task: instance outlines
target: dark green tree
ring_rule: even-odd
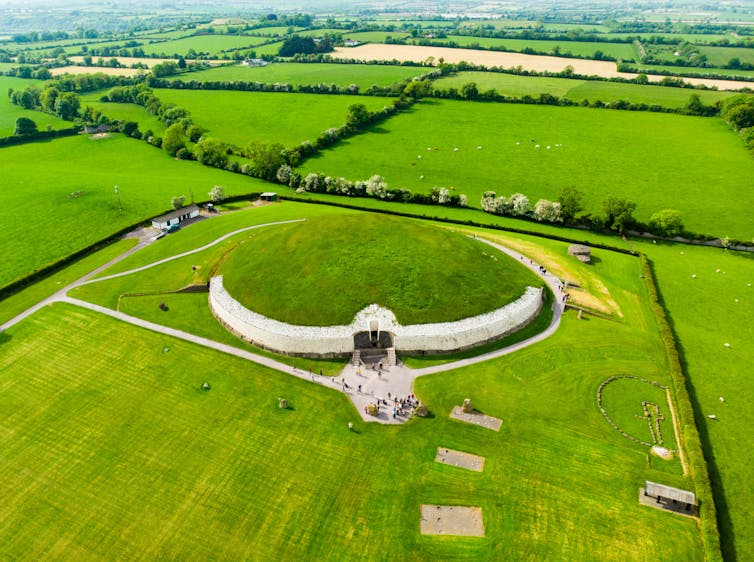
[[[572,223],[577,214],[583,209],[582,202],[584,194],[573,186],[566,186],[561,191],[557,199],[561,207],[561,214],[562,220],[566,223]]]
[[[37,132],[37,127],[36,123],[32,120],[28,118],[24,117],[19,117],[15,123],[14,135],[19,136],[24,135],[28,135]]]
[[[603,203],[603,210],[605,217],[605,226],[622,234],[636,222],[632,214],[636,208],[636,203],[623,198],[618,198],[610,195]]]

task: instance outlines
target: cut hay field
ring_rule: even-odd
[[[223,51],[253,47],[265,41],[264,40],[248,36],[207,34],[203,35],[187,37],[167,41],[144,44],[142,47],[146,55],[187,56],[188,51],[192,50],[198,54],[217,55]]]
[[[629,373],[667,383],[661,345],[646,306],[646,294],[636,258],[601,251],[599,262],[588,268],[599,278],[624,315],[621,320],[579,319],[567,313],[560,330],[548,340],[500,360],[417,380],[416,393],[435,416],[394,428],[363,423],[343,395],[236,359],[63,304],[47,308],[4,334],[0,359],[0,410],[12,412],[5,422],[14,430],[0,434],[5,459],[0,469],[7,491],[0,509],[0,555],[38,557],[54,550],[68,557],[120,559],[141,553],[169,559],[203,556],[270,559],[381,558],[427,560],[517,558],[525,552],[536,558],[702,560],[702,547],[695,521],[638,505],[638,488],[646,478],[682,487],[693,486],[679,474],[678,464],[648,458],[647,449],[624,438],[605,422],[596,405],[596,388],[611,374]],[[484,509],[485,538],[425,537],[418,533],[420,504],[478,505]],[[448,419],[447,412],[468,395],[483,412],[504,419],[500,434]],[[486,456],[484,473],[470,473],[433,462],[438,445]],[[530,238],[527,251],[544,259],[566,259],[566,244],[539,244]],[[293,409],[278,410],[278,396],[285,397]],[[201,392],[203,382],[210,382],[211,391]]]
[[[38,130],[43,131],[49,126],[56,130],[72,127],[73,123],[62,120],[55,116],[44,113],[40,111],[28,110],[12,103],[9,99],[7,94],[10,89],[17,90],[23,90],[30,86],[42,87],[45,82],[41,81],[4,76],[0,76],[0,137],[13,136],[16,120],[20,117],[25,117],[33,120],[37,125]]]
[[[206,200],[213,185],[223,185],[229,194],[265,191],[266,185],[251,178],[206,167],[194,162],[175,161],[161,151],[142,142],[115,135],[107,139],[92,140],[86,135],[4,148],[0,151],[0,167],[3,171],[3,189],[0,193],[0,203],[6,216],[14,218],[3,222],[3,235],[0,239],[0,251],[4,257],[0,277],[1,286],[82,248],[120,229],[170,209],[170,199],[176,195],[190,196],[190,189],[198,200]],[[123,212],[119,212],[117,199],[113,190],[114,185],[119,185]]]
[[[325,129],[345,125],[349,106],[353,104],[364,104],[371,112],[391,104],[391,99],[361,96],[252,92],[155,89],[155,94],[164,102],[173,103],[190,111],[194,122],[203,128],[208,135],[244,147],[251,141],[278,142],[287,146],[296,145],[306,140],[314,141]]]
[[[754,498],[754,469],[750,460],[750,445],[754,438],[754,385],[751,379],[751,366],[754,362],[754,326],[750,320],[754,306],[754,259],[750,253],[725,251],[721,249],[642,243],[637,246],[653,260],[661,291],[680,344],[691,387],[701,414],[697,422],[711,444],[710,468],[713,482],[722,501],[717,504],[725,559],[747,560],[754,549],[754,521],[750,516],[750,506]]]
[[[344,141],[306,161],[301,172],[315,171],[356,180],[380,173],[390,185],[427,193],[435,186],[452,188],[456,194],[467,194],[470,205],[479,206],[483,191],[492,190],[507,196],[514,192],[524,192],[533,204],[539,198],[555,199],[564,186],[572,185],[585,193],[585,211],[598,214],[601,203],[609,194],[638,202],[636,217],[647,221],[654,212],[668,207],[681,210],[686,225],[691,231],[751,239],[751,205],[746,202],[753,183],[754,162],[739,139],[721,119],[599,109],[427,100],[364,133]]]
[[[709,105],[717,101],[735,95],[729,92],[708,90],[691,90],[679,88],[601,81],[525,76],[491,72],[460,72],[455,75],[444,77],[433,82],[436,89],[461,88],[465,83],[475,82],[480,92],[493,89],[504,95],[518,97],[529,96],[536,97],[540,94],[545,93],[579,102],[583,100],[610,102],[625,100],[635,104],[643,103],[675,108],[684,106],[692,94],[697,94],[704,103]]]
[[[637,57],[634,45],[630,43],[617,43],[578,41],[539,40],[521,39],[507,39],[453,35],[448,35],[447,38],[429,40],[430,42],[443,43],[452,41],[461,47],[472,46],[478,46],[482,48],[521,52],[528,48],[541,52],[554,55],[559,53],[564,54],[572,53],[573,55],[593,58],[596,51],[600,51],[605,55],[610,56],[616,59],[633,60]]]
[[[520,97],[526,95],[535,97],[542,93],[547,93],[576,101],[588,100],[593,102],[598,100],[606,102],[622,100],[638,103],[654,104],[669,107],[679,107],[684,106],[694,92],[707,104],[732,96],[731,92],[707,90],[692,90],[659,86],[600,81],[545,77],[525,76],[491,72],[460,72],[454,75],[438,79],[434,82],[437,88],[442,89],[453,87],[459,89],[468,82],[476,83],[480,91],[495,89],[501,94]]]
[[[436,62],[441,58],[447,63],[469,62],[490,67],[514,68],[520,66],[525,69],[540,72],[560,72],[570,65],[576,74],[591,76],[635,78],[637,74],[628,72],[618,72],[614,62],[582,59],[572,59],[543,55],[530,55],[522,53],[412,45],[367,44],[351,48],[337,47],[331,57],[338,58],[370,61],[379,60],[390,60],[422,62],[432,59]],[[701,84],[720,89],[732,90],[752,86],[744,80],[719,80],[703,78],[690,78],[685,81],[697,85]],[[660,81],[664,76],[649,75],[650,81]],[[670,67],[667,72],[677,72],[679,67]]]
[[[292,85],[333,84],[344,87],[354,83],[363,91],[373,85],[386,86],[419,76],[423,73],[421,69],[410,67],[379,65],[353,64],[273,63],[263,67],[253,67],[240,65],[226,66],[178,75],[169,79],[174,81],[179,80],[186,82],[197,80],[201,82],[216,81],[238,81],[272,83],[287,83]]]

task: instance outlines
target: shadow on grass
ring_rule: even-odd
[[[0,345],[9,342],[12,338],[13,337],[5,332],[0,332]]]

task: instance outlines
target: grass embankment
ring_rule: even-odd
[[[596,406],[596,387],[611,374],[629,373],[668,384],[663,353],[649,310],[636,258],[608,252],[593,268],[625,315],[620,322],[565,316],[561,330],[548,340],[503,359],[417,381],[416,392],[436,416],[398,428],[363,424],[344,397],[309,383],[277,375],[267,369],[60,304],[39,313],[5,335],[0,363],[4,376],[0,408],[13,414],[5,421],[14,430],[0,436],[5,461],[0,474],[7,485],[0,539],[4,553],[36,557],[57,548],[68,555],[124,557],[135,551],[173,559],[203,553],[233,558],[376,557],[431,559],[518,557],[524,552],[538,558],[623,560],[627,557],[701,560],[701,546],[695,521],[638,505],[638,489],[645,478],[683,487],[691,485],[671,465],[659,469],[643,447],[627,440],[606,423]],[[482,506],[486,536],[482,540],[418,535],[419,507],[423,502]],[[504,419],[500,434],[448,419],[446,412],[469,396],[480,411]],[[486,456],[485,471],[479,475],[433,462],[438,445]],[[277,409],[277,396],[285,396],[294,409]],[[205,381],[212,385],[209,393],[199,390]],[[348,421],[354,421],[356,432],[347,432]]]
[[[349,106],[357,103],[366,105],[370,112],[391,104],[390,98],[359,97],[332,95],[223,91],[203,91],[156,89],[155,93],[164,103],[173,103],[190,111],[193,121],[204,129],[207,135],[244,147],[252,140],[267,143],[278,142],[286,146],[298,144],[306,140],[314,141],[325,129],[345,125]]]
[[[754,297],[754,260],[750,254],[711,248],[639,243],[638,247],[652,259],[662,295],[674,330],[678,338],[683,364],[689,380],[689,391],[697,406],[699,431],[707,449],[706,454],[716,500],[723,552],[728,559],[745,557],[754,550],[754,523],[748,515],[748,507],[754,499],[754,471],[749,460],[749,444],[754,438],[754,386],[745,376],[754,360],[754,329],[750,320]]]
[[[352,84],[357,84],[362,91],[373,85],[385,86],[421,75],[422,70],[414,67],[391,66],[387,65],[288,63],[273,63],[262,67],[253,67],[240,65],[226,66],[173,76],[171,80],[181,80],[185,82],[195,80],[203,82],[214,81],[228,81],[274,83],[287,83],[293,85],[335,84],[344,88]]]
[[[4,285],[35,270],[85,247],[123,228],[169,209],[171,197],[185,194],[189,203],[192,192],[196,200],[206,200],[213,185],[223,185],[229,195],[267,190],[268,185],[251,178],[203,166],[195,162],[175,161],[163,152],[142,142],[118,135],[93,141],[87,136],[81,136],[3,148],[0,152],[0,167],[3,171],[3,189],[0,195],[0,204],[7,216],[14,218],[3,223],[0,250],[3,256],[3,267],[0,271],[0,285]],[[121,210],[113,188],[114,184],[119,186]]]
[[[670,208],[681,210],[686,227],[693,231],[748,239],[751,235],[749,209],[736,203],[747,194],[754,163],[738,137],[719,119],[581,108],[477,103],[443,100],[427,100],[363,133],[348,139],[306,161],[301,172],[315,171],[362,180],[376,173],[383,175],[391,187],[403,187],[427,193],[435,186],[451,187],[456,194],[466,194],[472,206],[477,206],[484,191],[493,190],[500,194],[525,193],[533,204],[540,198],[555,199],[563,187],[571,185],[584,192],[585,211],[600,214],[602,201],[610,194],[637,202],[636,218],[647,221],[655,211]]]
[[[679,108],[685,106],[692,94],[698,94],[703,103],[708,105],[734,95],[730,92],[706,90],[693,90],[678,88],[613,82],[545,77],[523,76],[501,73],[473,71],[475,72],[462,72],[436,80],[434,84],[437,89],[460,88],[470,82],[475,83],[480,91],[494,89],[503,95],[517,97],[529,96],[536,97],[544,93],[578,102],[585,100],[592,102],[600,101],[610,103],[620,100],[625,100],[635,104],[645,103],[649,105],[658,105],[671,108]]]
[[[251,310],[288,323],[304,325],[349,325],[357,312],[373,302],[393,311],[400,324],[417,324],[457,320],[491,311],[521,297],[527,285],[541,286],[543,281],[504,254],[462,235],[405,219],[365,214],[349,217],[308,221],[258,232],[232,252],[220,268],[228,292]]]

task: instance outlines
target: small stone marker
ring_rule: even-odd
[[[460,406],[455,406],[450,415],[451,418],[455,419],[490,429],[494,431],[499,431],[502,424],[502,420],[476,412],[466,414]]]
[[[349,431],[353,431],[353,424],[352,422],[348,422],[348,427]]]
[[[463,400],[462,411],[465,413],[473,413],[473,406],[471,400],[472,399],[467,398]]]
[[[485,458],[477,455],[449,449],[442,447],[438,447],[435,461],[441,463],[456,467],[478,472],[482,472],[484,467]]]
[[[427,408],[423,403],[419,403],[414,409],[414,415],[420,417],[426,417],[429,413],[428,409]]]
[[[286,399],[282,397],[279,397],[278,400],[278,407],[281,409],[286,409],[288,408],[288,404]]]
[[[371,403],[367,405],[367,413],[371,415],[376,416],[378,413],[378,409],[376,404],[372,403]]]
[[[211,388],[210,384],[208,382],[204,382],[202,386],[202,389],[206,391],[210,390]]]
[[[467,536],[484,537],[484,529],[482,507],[448,506],[426,504],[421,506],[420,533],[427,535],[444,535]]]

